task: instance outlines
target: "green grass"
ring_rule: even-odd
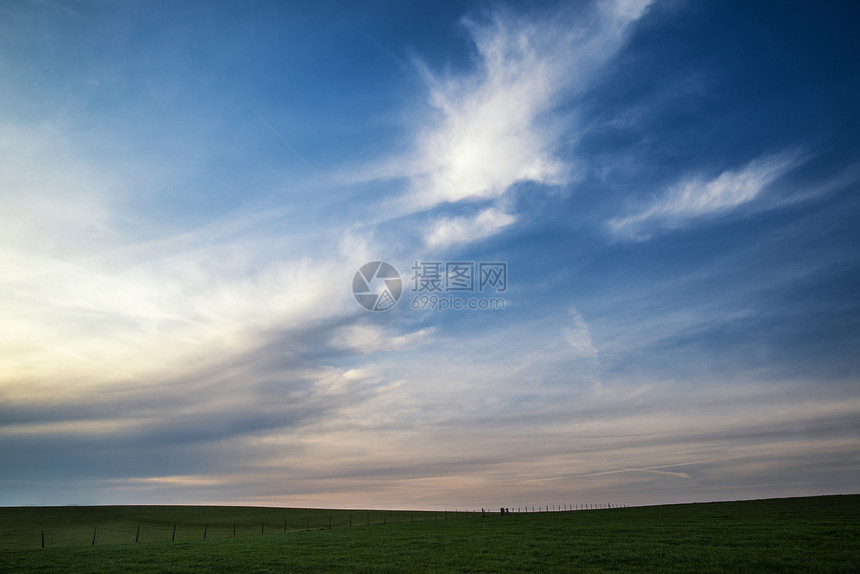
[[[174,541],[181,542],[202,540],[205,532],[206,541],[231,537],[240,537],[313,529],[353,527],[372,525],[394,524],[412,521],[443,520],[447,515],[443,512],[305,509],[242,507],[172,506],[113,506],[73,507],[25,507],[0,509],[0,550],[41,548],[41,533],[44,532],[46,548],[91,545],[95,528],[95,545],[134,543],[137,536],[139,543]],[[451,512],[447,516],[452,519],[455,513]]]
[[[433,513],[420,513],[421,521],[409,522],[409,512],[401,513],[398,525],[394,513],[386,512],[386,525],[382,525],[381,511],[375,511],[372,527],[365,526],[365,512],[352,511],[354,528],[343,526],[328,530],[327,516],[349,516],[348,511],[180,507],[112,507],[0,510],[0,529],[5,535],[13,530],[12,516],[20,521],[61,517],[76,544],[81,532],[92,531],[86,520],[98,517],[103,523],[126,527],[147,517],[151,527],[168,528],[181,516],[197,522],[170,543],[170,532],[160,530],[156,541],[142,543],[104,544],[73,546],[0,551],[0,571],[17,572],[324,572],[331,571],[374,572],[432,571],[462,572],[860,572],[860,496],[825,497],[568,512],[481,517],[449,514],[449,520],[433,520]],[[231,525],[228,531],[202,541],[202,525],[206,522]],[[272,534],[258,535],[261,520],[272,521]],[[232,538],[232,523],[243,517],[246,528]],[[283,534],[283,519],[302,528]],[[302,520],[316,520],[316,528],[305,532]],[[280,529],[274,533],[279,517]]]

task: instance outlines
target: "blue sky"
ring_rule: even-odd
[[[198,503],[431,509],[593,503],[640,504],[857,492],[860,488],[860,202],[859,11],[849,3],[750,3],[618,0],[541,4],[416,3],[7,2],[0,5],[0,477],[0,504]],[[502,298],[503,310],[415,310],[411,266],[416,262],[506,262],[507,291],[465,294],[466,299]],[[390,261],[402,274],[404,293],[396,306],[384,312],[365,311],[352,296],[353,275],[365,262]]]

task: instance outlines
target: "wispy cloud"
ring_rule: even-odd
[[[565,338],[569,345],[578,353],[588,357],[598,358],[598,351],[593,345],[588,324],[587,324],[577,309],[573,308],[570,312],[573,325],[565,329]]]
[[[362,351],[370,348],[374,351],[401,350],[409,349],[426,343],[431,340],[436,331],[436,327],[428,327],[401,334],[378,327],[362,324],[351,324],[336,330],[331,339],[332,345],[336,347]]]
[[[277,217],[260,212],[233,213],[229,222],[216,220],[206,225],[176,230],[155,238],[129,209],[120,190],[107,199],[107,191],[135,178],[133,174],[104,170],[69,151],[75,135],[58,129],[50,133],[22,133],[12,155],[0,163],[0,271],[3,295],[0,307],[3,318],[0,393],[6,400],[79,394],[85,388],[156,382],[256,348],[266,342],[267,333],[285,325],[308,324],[354,311],[341,294],[336,276],[348,285],[348,270],[364,262],[368,254],[362,244],[347,236],[331,235],[322,230],[281,234]],[[309,247],[326,245],[324,253]]]
[[[798,154],[787,152],[754,160],[741,169],[725,171],[711,179],[698,175],[686,178],[669,189],[660,197],[634,214],[610,219],[606,226],[615,237],[627,240],[647,240],[658,230],[685,227],[693,222],[726,213],[754,200],[771,184],[798,165]]]
[[[434,222],[432,227],[425,237],[425,242],[428,248],[445,248],[452,245],[467,243],[485,236],[493,235],[516,221],[516,217],[496,208],[492,207],[484,210],[474,216],[440,218]]]
[[[595,118],[581,118],[559,109],[566,100],[586,90],[600,70],[621,48],[630,25],[645,13],[649,1],[616,1],[584,6],[541,17],[499,8],[478,17],[462,20],[476,48],[476,68],[463,72],[436,73],[419,58],[412,58],[427,86],[431,111],[416,118],[412,150],[394,159],[380,159],[375,168],[359,167],[348,181],[405,177],[409,190],[388,209],[399,215],[424,211],[438,205],[480,201],[496,203],[475,216],[458,216],[435,220],[425,237],[429,247],[445,247],[497,231],[513,222],[517,215],[498,202],[516,183],[529,182],[555,187],[571,181],[573,162],[561,160],[560,154],[568,151],[563,140],[578,123],[588,124]]]

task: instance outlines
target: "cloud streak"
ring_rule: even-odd
[[[476,68],[465,73],[436,74],[419,58],[413,60],[429,91],[430,113],[416,120],[418,127],[412,151],[407,156],[381,162],[376,170],[359,169],[365,179],[407,177],[410,190],[396,201],[392,212],[402,215],[423,211],[442,205],[490,202],[477,216],[444,216],[433,221],[424,238],[430,248],[446,248],[496,233],[517,219],[502,200],[514,186],[525,182],[552,187],[564,185],[573,178],[568,163],[559,157],[565,146],[561,140],[580,119],[558,109],[563,103],[586,89],[599,68],[605,65],[620,50],[630,26],[646,12],[648,1],[602,2],[573,11],[536,18],[502,8],[462,21],[476,48]]]
[[[496,208],[488,208],[471,217],[466,216],[441,218],[434,222],[432,228],[425,237],[425,245],[431,249],[444,249],[453,245],[462,245],[499,232],[516,221],[516,217]]]
[[[710,180],[699,175],[689,177],[674,185],[649,205],[630,215],[610,219],[607,223],[608,230],[617,238],[629,240],[647,240],[660,229],[673,229],[685,227],[695,222],[727,213],[753,201],[771,184],[797,166],[798,155],[794,153],[784,153],[758,159],[737,170],[726,170]]]

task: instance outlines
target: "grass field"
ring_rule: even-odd
[[[394,512],[384,512],[220,507],[98,507],[16,508],[0,510],[0,572],[309,572],[332,571],[371,572],[435,571],[449,572],[860,572],[860,495],[565,512],[482,516],[459,514]],[[42,523],[52,523],[46,532],[46,549],[39,549]],[[138,523],[141,527],[140,543],[133,542]],[[175,542],[170,541],[174,522],[177,526]],[[237,537],[231,536],[234,521],[237,525]],[[90,545],[95,525],[96,546]],[[332,516],[333,528],[328,530],[328,516]],[[259,535],[264,521],[266,535]],[[202,538],[208,523],[207,540]]]
[[[246,507],[168,506],[111,506],[71,507],[29,507],[0,509],[0,550],[41,548],[41,533],[45,532],[45,548],[91,545],[95,533],[95,545],[134,543],[137,537],[139,543],[164,542],[169,541],[184,542],[202,540],[205,533],[206,541],[225,538],[280,534],[301,530],[383,525],[417,521],[453,519],[456,513],[408,511],[297,509]]]

